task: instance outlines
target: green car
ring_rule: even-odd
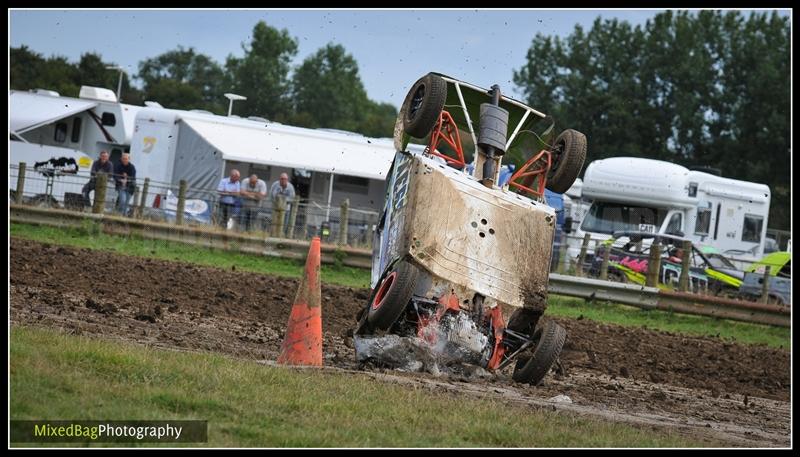
[[[655,243],[661,246],[662,259],[657,287],[664,289],[677,289],[682,267],[683,252],[681,247],[685,239],[678,236],[631,231],[618,231],[598,249],[598,253],[590,260],[589,275],[599,276],[603,249],[609,248],[608,278],[612,280],[645,285],[651,244]],[[689,270],[690,291],[695,292],[708,291],[716,295],[736,295],[744,277],[744,272],[737,270],[731,262],[721,255],[693,245]],[[644,240],[653,240],[644,244]]]

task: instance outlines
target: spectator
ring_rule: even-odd
[[[223,178],[220,182],[217,189],[218,193],[221,197],[219,202],[220,206],[220,223],[223,227],[227,226],[230,219],[238,218],[237,209],[240,205],[240,197],[241,185],[239,180],[240,174],[238,170],[232,169],[229,178]]]
[[[281,173],[279,180],[274,182],[271,187],[270,192],[271,197],[273,202],[280,196],[284,197],[286,201],[290,201],[294,198],[295,194],[295,190],[293,186],[289,181],[287,173]]]
[[[272,204],[273,214],[279,203],[279,199],[283,199],[283,204],[291,204],[291,203],[295,196],[295,190],[293,186],[289,181],[287,173],[281,173],[278,181],[274,181],[270,189],[270,193]],[[278,221],[279,225],[285,229],[284,225],[287,221],[283,221]],[[285,211],[284,217],[289,212]],[[288,205],[283,208],[288,209]]]
[[[94,161],[90,170],[90,180],[83,186],[82,191],[85,204],[90,205],[92,204],[89,197],[89,193],[95,190],[96,186],[96,175],[100,172],[105,173],[108,175],[112,175],[114,170],[113,165],[109,160],[109,153],[104,150],[99,153],[99,159]]]
[[[114,173],[115,188],[117,192],[117,208],[122,216],[127,216],[129,202],[135,190],[136,168],[130,161],[130,154],[126,152],[120,156],[120,163],[115,166]]]
[[[267,193],[266,183],[253,173],[248,180],[243,182],[241,186],[241,195],[243,199],[242,207],[243,211],[243,223],[245,231],[250,229],[251,221],[256,225],[261,211],[262,202],[265,198]]]

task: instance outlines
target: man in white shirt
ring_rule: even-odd
[[[239,180],[241,174],[237,169],[232,169],[229,178],[223,178],[218,185],[217,191],[220,196],[219,204],[220,212],[220,223],[223,227],[227,226],[229,219],[235,219],[238,215],[237,210],[240,205],[240,200],[241,184]]]
[[[241,183],[241,195],[243,199],[242,207],[243,209],[243,225],[245,230],[249,230],[251,225],[257,226],[257,222],[261,212],[262,207],[262,203],[266,196],[267,192],[267,188],[265,182],[258,178],[257,174],[252,174],[249,179]]]

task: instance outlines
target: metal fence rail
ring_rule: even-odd
[[[593,300],[603,300],[630,305],[644,309],[656,309],[680,313],[716,317],[741,321],[787,327],[791,324],[789,308],[712,296],[660,290],[660,288],[618,283],[590,278],[583,278],[551,273],[548,289],[550,293]]]

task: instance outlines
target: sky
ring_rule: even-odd
[[[61,55],[76,63],[83,52],[98,52],[105,61],[121,65],[131,75],[135,75],[140,61],[183,46],[208,55],[222,65],[228,55],[243,57],[242,44],[249,42],[254,25],[261,20],[278,29],[287,29],[290,35],[298,39],[299,50],[292,64],[296,66],[327,43],[341,44],[358,62],[360,75],[369,97],[377,102],[387,102],[399,107],[410,85],[426,73],[435,71],[484,87],[499,83],[504,93],[521,98],[512,81],[513,73],[525,64],[527,52],[536,33],[566,37],[579,25],[588,30],[596,18],[625,20],[633,25],[642,25],[662,10],[410,10],[37,10],[17,10],[9,11],[10,47],[25,45],[44,56]]]

